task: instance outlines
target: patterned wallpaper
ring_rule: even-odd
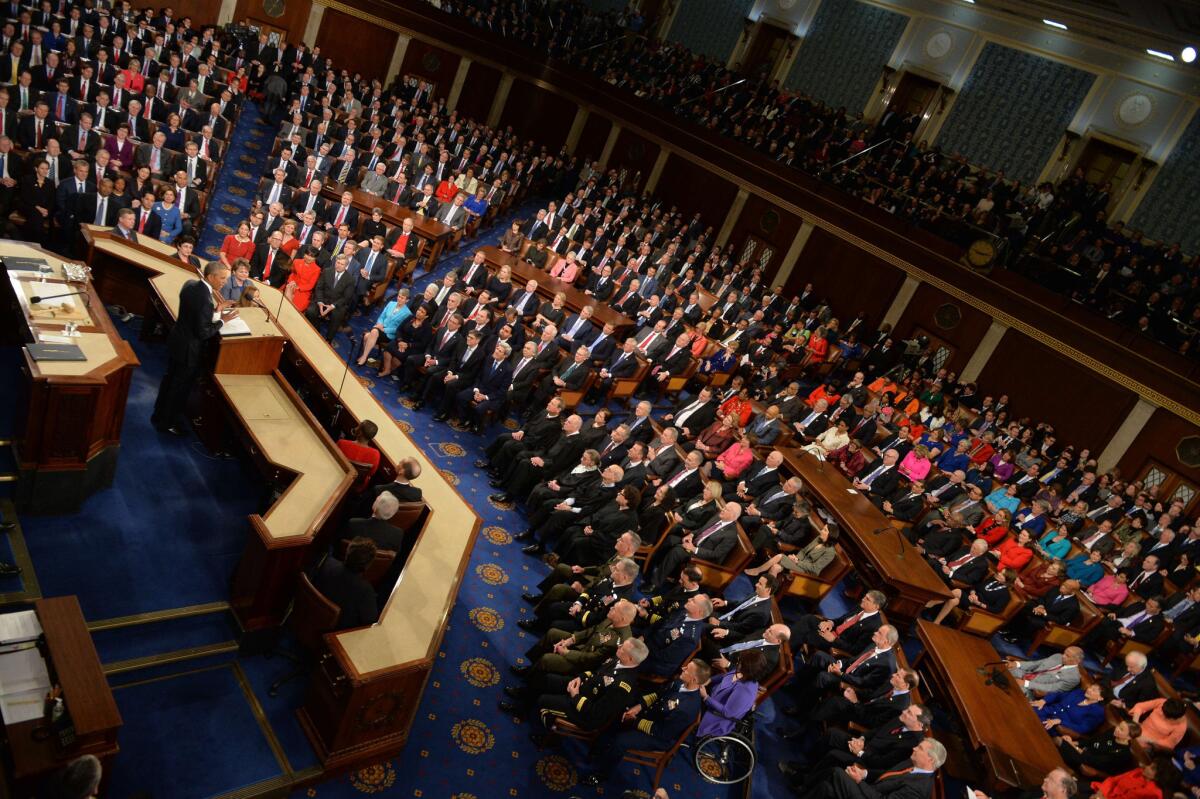
[[[1179,241],[1184,252],[1193,253],[1200,251],[1200,199],[1195,188],[1200,185],[1200,113],[1196,113],[1140,203],[1130,224],[1134,228],[1143,230],[1148,238],[1170,242]]]
[[[971,162],[1004,171],[1008,177],[1030,182],[1036,179],[1095,80],[1094,74],[1051,60],[989,42],[984,48],[953,107],[936,143],[946,151],[962,153]]]
[[[864,110],[877,83],[908,22],[908,16],[853,0],[822,0],[808,33],[799,48],[794,64],[785,81],[785,86],[811,95],[834,107],[844,107],[852,113]]]
[[[667,38],[680,43],[694,51],[722,63],[727,61],[742,34],[744,22],[755,0],[680,0],[681,4]]]

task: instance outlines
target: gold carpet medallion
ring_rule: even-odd
[[[505,545],[512,542],[512,537],[504,528],[496,526],[489,526],[482,529],[482,535],[491,543],[497,545]]]
[[[438,443],[433,446],[443,455],[447,457],[452,457],[456,458],[463,457],[466,453],[465,449],[459,444],[452,442],[447,442],[443,443]]]
[[[381,793],[394,785],[396,774],[389,761],[384,763],[373,765],[359,770],[350,775],[351,784],[360,792],[370,794]]]
[[[479,564],[475,569],[476,575],[485,583],[491,585],[501,585],[507,583],[509,579],[508,575],[499,565],[492,563]]]
[[[480,631],[491,632],[498,631],[504,628],[505,624],[504,620],[495,609],[481,606],[471,609],[468,614],[471,621]]]
[[[475,719],[467,719],[455,724],[451,731],[451,735],[460,749],[469,754],[481,754],[491,749],[495,743],[495,737],[487,726],[482,721]]]
[[[550,755],[540,759],[537,763],[535,769],[538,775],[547,787],[556,791],[565,791],[578,783],[578,775],[571,763],[565,757],[558,755]]]
[[[459,485],[460,481],[458,476],[454,471],[447,469],[440,469],[438,470],[441,475],[450,485],[455,486]]]
[[[493,687],[499,683],[500,679],[499,671],[492,662],[484,658],[474,657],[464,660],[460,667],[460,671],[467,682],[474,687],[483,688]]]
[[[500,502],[493,500],[489,495],[488,502],[493,508],[506,511],[511,510],[515,507],[515,504],[511,502]]]

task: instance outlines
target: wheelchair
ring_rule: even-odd
[[[733,731],[723,735],[708,736],[696,742],[694,747],[693,764],[703,779],[710,783],[722,785],[736,784],[748,779],[754,771],[757,758],[756,754],[754,726],[756,713],[752,712],[738,722]]]

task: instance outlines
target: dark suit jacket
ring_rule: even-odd
[[[1158,638],[1165,626],[1165,616],[1160,612],[1144,619],[1131,628],[1134,635],[1132,640],[1143,643],[1150,643]],[[1117,619],[1133,617],[1145,610],[1145,601],[1131,603],[1121,607],[1116,613]]]
[[[730,619],[722,621],[720,626],[728,630],[730,634],[725,640],[730,643],[745,639],[766,629],[771,623],[771,600],[758,602],[735,613]],[[732,609],[727,607],[715,615],[720,616]]]
[[[90,224],[95,222],[99,198],[99,194],[89,193],[78,197],[76,215],[80,222]],[[114,195],[110,195],[107,200],[103,225],[109,227],[115,226],[121,205],[121,201]],[[152,214],[156,219],[158,215]]]
[[[335,305],[340,309],[348,309],[353,301],[355,294],[355,280],[353,275],[347,270],[335,284],[335,270],[332,266],[323,270],[314,289],[314,301]]]
[[[199,366],[203,343],[219,334],[221,323],[212,321],[215,305],[209,285],[199,279],[188,281],[180,291],[179,315],[169,337],[169,356],[172,361],[193,368]]]
[[[336,629],[344,629],[364,626],[374,623],[378,617],[378,608],[375,590],[361,574],[355,574],[346,570],[343,562],[328,556],[317,570],[313,580],[314,585],[322,595],[339,606],[341,612]]]
[[[699,469],[680,480],[673,488],[676,496],[683,500],[690,500],[701,493],[703,486],[703,479]],[[663,482],[668,483],[676,476],[686,470],[686,465],[681,462]]]
[[[697,543],[697,549],[693,557],[719,564],[723,562],[736,545],[737,539],[737,528],[735,523],[726,523],[721,527],[711,533],[701,542]],[[697,536],[713,524],[717,523],[718,519],[715,515],[696,531]]]
[[[872,657],[865,661],[852,671],[849,671],[850,667],[863,653],[859,652],[853,657],[843,658],[843,672],[841,676],[841,681],[858,689],[871,690],[885,683],[890,675],[896,670],[896,660],[894,651],[889,651]],[[863,649],[874,649],[873,643]]]
[[[501,398],[512,381],[512,365],[507,361],[494,366],[495,360],[489,357],[486,363],[482,364],[477,373],[474,386],[480,393],[491,398]]]
[[[350,539],[361,536],[369,538],[375,542],[378,548],[395,552],[401,551],[404,539],[404,531],[385,520],[373,518],[355,518],[349,520],[344,538]]]
[[[1119,688],[1119,694],[1115,697],[1122,701],[1128,709],[1138,703],[1159,697],[1159,693],[1152,669],[1148,667]],[[1117,685],[1126,675],[1123,664],[1119,664],[1118,670],[1107,683],[1110,688]]]

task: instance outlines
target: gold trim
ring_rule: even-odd
[[[0,482],[6,483],[9,482],[16,482],[18,478],[17,474],[8,473],[4,474],[0,474]]]
[[[232,665],[233,672],[254,717],[266,739],[270,748],[285,776],[290,778],[294,773],[281,744],[276,736],[256,695],[246,675],[238,662],[234,661]]]
[[[106,676],[112,676],[155,666],[166,665],[209,656],[229,653],[238,651],[239,645],[233,641],[209,644],[162,653],[103,664],[103,670]]]
[[[115,629],[143,624],[223,612],[230,609],[229,603],[225,601],[207,603],[164,610],[141,613],[89,622],[87,626],[89,632],[93,632]]]
[[[228,663],[220,663],[200,667],[179,672],[151,677],[126,683],[122,683],[112,686],[112,690],[115,691],[130,687],[134,687],[151,684],[168,680],[202,673],[228,667]]]
[[[863,249],[904,272],[928,283],[957,299],[1083,365],[1122,387],[1173,413],[1193,425],[1200,426],[1200,413],[1179,403],[1015,318],[909,263],[814,215],[791,202],[765,191],[734,173],[675,146],[631,122],[618,120],[612,115],[568,91],[539,79],[528,79],[511,71],[503,64],[484,58],[442,41],[432,39],[423,34],[350,8],[334,0],[315,0],[369,22],[381,25],[463,57],[467,57],[510,75],[546,89],[610,120],[615,128],[624,127],[665,149],[750,192],[809,223]],[[1077,324],[1050,308],[1038,305],[1039,310],[1060,318],[1072,326]],[[1138,358],[1158,368],[1151,359],[1126,349],[1123,357],[1130,359]],[[988,33],[977,33],[977,41],[1007,41]],[[1016,41],[1019,49],[1042,55],[1041,51]],[[1072,62],[1057,54],[1045,54],[1059,61]],[[1092,74],[1100,74],[1095,66],[1081,67]],[[930,14],[912,13],[937,19]],[[1170,92],[1167,87],[1155,87]]]

